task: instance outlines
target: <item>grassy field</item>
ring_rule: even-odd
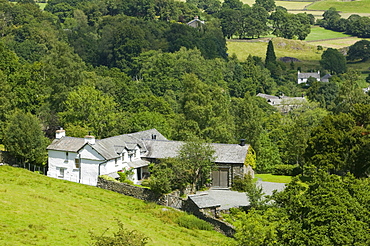
[[[181,227],[175,222],[177,218],[185,214],[171,209],[164,210],[159,206],[98,188],[51,178],[22,169],[5,166],[0,166],[0,246],[17,245],[89,245],[90,241],[89,231],[93,231],[97,235],[101,235],[107,227],[112,229],[107,232],[109,236],[118,229],[116,219],[120,220],[130,230],[138,230],[150,238],[148,245],[225,245],[230,239],[214,231],[192,230]]]
[[[312,2],[301,2],[285,1],[275,1],[276,6],[280,6],[284,7],[289,10],[290,9],[304,9],[305,7],[306,6],[310,4]]]
[[[308,69],[315,69],[319,66],[319,62],[322,53],[317,51],[317,47],[309,44],[305,42],[296,40],[289,40],[281,38],[273,38],[274,47],[277,58],[288,56],[297,58],[302,61],[302,66],[304,66]],[[227,43],[228,51],[229,55],[236,54],[238,58],[242,61],[246,59],[249,55],[262,57],[264,59],[266,55],[267,41],[263,42],[236,42],[228,41]]]
[[[255,178],[259,178],[263,181],[269,182],[282,183],[289,183],[292,179],[292,177],[290,176],[277,175],[267,174],[255,174]]]
[[[344,13],[370,13],[370,0],[345,1],[331,0],[326,0],[324,1],[317,1],[308,7],[309,10],[326,10],[330,8],[331,7],[335,7],[337,11],[341,11]]]
[[[342,33],[329,30],[326,29],[318,26],[315,26],[311,28],[311,32],[307,37],[305,40],[306,41],[310,41],[327,39],[338,38],[350,37],[351,36],[343,33]]]
[[[324,47],[330,48],[334,48],[339,49],[345,47],[351,46],[352,45],[358,41],[362,40],[361,39],[356,37],[349,37],[347,38],[331,40],[320,40],[312,42],[310,42],[311,45],[315,45],[316,46],[320,45]],[[370,40],[370,39],[366,39],[369,40]]]

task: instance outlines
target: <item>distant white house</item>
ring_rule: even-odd
[[[316,72],[305,73],[301,73],[299,70],[297,73],[297,82],[298,84],[307,83],[307,81],[310,77],[314,78],[319,82],[329,82],[329,80],[332,76],[329,74],[327,74],[322,77],[320,77],[320,71]]]
[[[47,147],[48,153],[48,176],[52,177],[95,186],[99,175],[108,175],[114,177],[118,177],[117,172],[123,170],[132,170],[133,174],[130,178],[134,183],[139,184],[141,180],[149,175],[148,167],[149,163],[154,162],[158,159],[177,156],[179,150],[185,142],[167,140],[161,133],[154,129],[102,139],[95,139],[95,137],[88,135],[83,138],[67,137],[64,130],[62,129],[57,131],[55,140]],[[212,172],[212,185],[219,187],[230,187],[233,179],[238,176],[239,177],[249,172],[253,175],[253,169],[244,165],[249,146],[242,141],[240,144],[211,144],[215,151],[217,169]]]

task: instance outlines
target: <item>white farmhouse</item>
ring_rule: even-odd
[[[67,137],[64,130],[62,129],[57,131],[55,140],[47,147],[48,153],[48,176],[89,185],[97,185],[97,180],[99,175],[108,175],[114,177],[118,177],[117,171],[128,170],[132,170],[133,174],[130,178],[134,183],[139,184],[141,180],[149,175],[148,167],[149,163],[154,162],[161,158],[171,157],[175,157],[184,142],[167,140],[162,134],[155,129],[148,130],[129,134],[125,134],[99,140],[92,136],[88,135],[83,138]],[[244,165],[249,146],[243,142],[240,144],[210,144],[215,150],[216,164],[218,168],[212,172],[213,186],[222,187],[230,187],[233,179],[238,176],[239,177],[249,172],[253,175],[253,169]]]

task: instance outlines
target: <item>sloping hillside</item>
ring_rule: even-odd
[[[214,231],[190,230],[179,226],[175,221],[182,213],[177,211],[165,209],[154,204],[147,204],[143,201],[101,189],[51,178],[22,169],[5,166],[0,166],[0,245],[87,245],[91,242],[89,232],[100,235],[109,227],[108,235],[116,231],[118,227],[116,222],[117,218],[130,230],[134,229],[141,232],[150,238],[148,245],[225,245],[229,239],[221,234]]]

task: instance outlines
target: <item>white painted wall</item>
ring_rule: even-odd
[[[68,159],[66,159],[66,152],[62,151],[48,150],[48,164],[49,166],[47,174],[50,178],[51,177],[68,180],[74,180],[78,179],[78,175],[77,176],[76,175],[76,171],[77,169],[77,174],[78,174],[78,170],[75,166],[75,158],[77,157],[77,153],[75,152],[68,152]],[[64,169],[64,175],[62,176],[60,175],[61,173],[60,169]]]
[[[78,153],[74,152],[68,152],[68,159],[66,159],[66,152],[62,151],[48,150],[48,159],[49,167],[47,175],[54,178],[62,179],[89,185],[97,186],[97,179],[99,175],[104,175],[126,169],[127,170],[130,168],[128,164],[130,160],[127,149],[122,154],[122,158],[120,157],[113,159],[107,161],[89,145],[85,145]],[[132,157],[131,161],[140,160],[140,150],[139,146],[136,146],[134,155]],[[131,179],[135,184],[139,183],[137,176],[137,170],[133,169],[134,173],[131,177]],[[80,168],[76,168],[75,161],[76,157],[80,157]],[[63,177],[60,175],[63,168]]]

